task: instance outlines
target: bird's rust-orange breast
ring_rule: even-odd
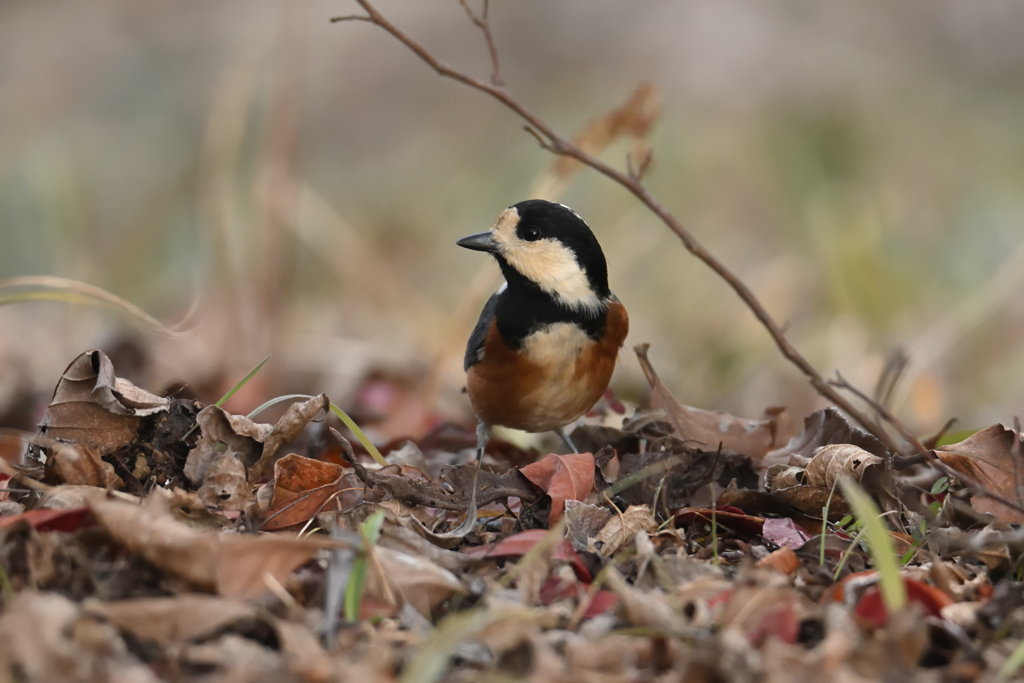
[[[628,316],[623,305],[614,298],[609,304],[605,332],[599,340],[590,339],[578,326],[571,323],[557,323],[527,337],[521,350],[515,351],[507,347],[501,338],[496,325],[492,324],[485,342],[483,360],[468,370],[467,389],[474,410],[483,422],[534,432],[541,432],[560,428],[584,415],[601,397],[610,380],[618,353],[628,333]]]

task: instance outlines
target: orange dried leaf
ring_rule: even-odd
[[[792,547],[786,546],[782,546],[757,562],[756,566],[760,568],[768,568],[773,569],[787,575],[792,575],[800,566],[800,561]]]

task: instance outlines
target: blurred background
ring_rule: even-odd
[[[241,411],[279,393],[322,391],[377,425],[381,438],[419,433],[440,419],[471,421],[461,366],[463,346],[483,301],[500,279],[492,261],[454,246],[456,238],[488,228],[501,209],[528,196],[553,162],[511,113],[487,97],[436,75],[383,31],[365,23],[328,23],[331,17],[359,12],[355,2],[179,1],[69,3],[10,0],[0,6],[0,278],[54,274],[102,287],[185,332],[173,338],[135,329],[111,311],[76,304],[32,302],[0,306],[0,426],[34,425],[64,367],[81,351],[99,346],[112,355],[118,372],[158,393],[180,381],[212,402],[270,352],[273,358],[231,408]],[[698,238],[753,289],[796,345],[824,375],[837,371],[870,393],[893,353],[910,359],[893,396],[898,414],[922,435],[936,431],[949,416],[977,428],[1024,411],[1024,4],[1006,1],[819,3],[803,0],[776,3],[580,0],[492,2],[489,14],[507,88],[567,137],[624,103],[641,82],[654,85],[662,111],[648,138],[654,159],[645,183]],[[628,193],[592,171],[582,171],[560,197],[590,222],[609,259],[611,285],[631,313],[631,333],[612,384],[617,396],[637,403],[647,388],[631,346],[650,341],[651,359],[669,388],[686,404],[757,418],[767,406],[786,405],[797,419],[822,403],[734,294]],[[425,3],[379,2],[378,9],[446,61],[486,80],[491,72],[486,45],[456,0]],[[624,169],[628,141],[605,148],[601,158]]]

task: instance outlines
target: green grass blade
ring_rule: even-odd
[[[387,462],[373,443],[359,427],[344,411],[331,402],[330,408],[342,421],[355,436],[368,452],[382,467],[387,466]]]
[[[840,483],[844,496],[860,522],[873,563],[879,575],[879,582],[882,599],[890,615],[902,609],[906,603],[906,589],[899,572],[899,566],[893,542],[888,530],[882,520],[880,511],[873,501],[863,489],[851,480],[843,479]]]
[[[354,562],[351,575],[345,591],[345,619],[350,622],[358,622],[366,577],[369,567],[369,559],[365,550]],[[385,516],[384,511],[380,510],[369,516],[361,525],[360,531],[367,548],[377,543]]]
[[[215,403],[216,406],[220,407],[244,386],[265,364],[268,361],[272,354],[266,357],[259,363],[244,377],[225,394],[220,400]]]
[[[299,400],[305,400],[307,401],[315,397],[309,395],[301,394],[292,394],[290,395],[283,395],[270,399],[246,415],[246,418],[251,420],[264,411],[277,404],[287,402]]]
[[[834,481],[822,512],[823,516],[823,521],[822,525],[820,549],[819,566],[825,567],[825,543],[828,530],[828,520],[830,504],[833,497],[838,480]]]
[[[214,405],[220,407],[236,393],[262,368],[272,355],[266,357],[259,363],[244,377],[218,401]],[[198,422],[182,437],[182,441],[188,438],[198,427]],[[255,413],[262,409],[262,405]]]
[[[1011,680],[1012,678],[1024,663],[1024,640],[1012,652],[998,672],[995,680],[999,683],[1004,683]]]

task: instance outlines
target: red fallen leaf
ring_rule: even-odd
[[[595,617],[613,610],[617,605],[619,601],[619,596],[608,590],[600,589],[594,596],[590,604],[583,614],[583,618],[588,619]]]
[[[955,601],[937,588],[913,579],[903,578],[904,584],[906,588],[908,601],[922,606],[928,616],[941,617],[941,609]],[[888,621],[888,612],[882,600],[879,587],[877,585],[870,588],[859,601],[854,611],[856,617],[863,620],[876,627],[883,627]]]
[[[591,453],[559,455],[550,454],[541,460],[523,467],[519,470],[525,477],[548,494],[552,500],[549,525],[555,524],[560,518],[564,510],[564,504],[566,499],[583,500],[588,496],[594,484],[595,461]]]
[[[585,594],[586,590],[585,586],[577,581],[572,581],[552,576],[548,576],[541,585],[538,598],[543,605],[549,605],[560,600],[575,598],[579,599]]]
[[[714,511],[714,517],[716,525],[747,536],[761,535],[766,518],[747,515],[736,509],[722,506],[726,509],[719,508]],[[675,513],[675,519],[677,523],[691,523],[697,521],[712,522],[712,510],[705,508],[684,508]]]
[[[94,526],[95,522],[89,508],[83,507],[71,509],[41,509],[29,511],[16,515],[0,518],[0,531],[22,520],[26,521],[36,529],[41,532],[49,531],[72,532],[83,526]]]
[[[532,529],[509,536],[495,543],[471,547],[462,552],[468,556],[478,558],[495,558],[518,557],[526,554],[531,550],[550,532],[544,529]],[[580,580],[588,582],[592,580],[592,576],[567,539],[563,538],[560,543],[556,545],[552,553],[552,559],[571,562],[574,571]]]
[[[806,541],[810,538],[810,534],[790,518],[768,518],[764,521],[762,533],[765,539],[771,541],[779,546],[787,546],[794,549],[802,547]]]

